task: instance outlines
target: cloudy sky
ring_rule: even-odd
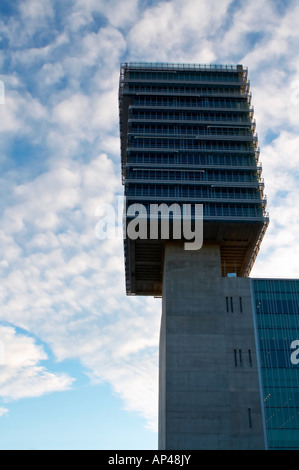
[[[161,308],[160,299],[125,297],[122,239],[117,238],[100,240],[96,237],[97,209],[102,204],[113,204],[122,193],[118,116],[118,80],[120,62],[139,61],[229,64],[248,65],[271,222],[252,275],[256,277],[298,277],[299,189],[298,185],[299,137],[299,1],[289,0],[0,0],[0,190],[1,200],[0,223],[0,449],[155,449],[157,445],[157,376],[158,342]]]

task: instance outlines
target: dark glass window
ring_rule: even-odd
[[[264,279],[262,280],[253,280],[253,285],[259,347],[260,363],[263,386],[265,419],[269,446],[270,449],[299,449],[299,361],[299,348],[294,341],[299,340],[299,280],[288,280]]]

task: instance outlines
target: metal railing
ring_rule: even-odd
[[[138,96],[133,106],[130,106],[131,110],[133,108],[137,110],[140,108],[144,108],[163,109],[167,110],[172,108],[176,110],[178,109],[182,111],[181,112],[190,110],[194,111],[194,109],[205,111],[225,111],[249,113],[250,120],[253,120],[254,111],[254,107],[248,107],[248,102],[230,102],[224,101],[212,102],[210,101],[207,103],[203,101],[200,102],[195,100],[194,101],[188,100],[188,97],[184,97],[185,101],[173,100],[166,99],[168,100],[159,99],[155,100],[146,98],[140,99]]]
[[[135,69],[148,69],[171,70],[211,70],[232,71],[236,72],[237,71],[243,72],[248,70],[247,66],[239,65],[233,65],[211,64],[199,64],[179,63],[157,62],[126,62],[121,64],[121,69]]]
[[[159,170],[142,168],[133,168],[127,176],[127,181],[131,181],[138,180],[142,182],[150,180],[157,182],[162,181],[172,182],[177,181],[187,181],[188,183],[197,182],[213,184],[219,182],[244,184],[245,183],[254,183],[257,185],[263,186],[264,182],[262,178],[258,179],[255,172],[245,171],[235,172],[221,172],[221,170],[207,172],[201,169],[196,170],[192,169],[189,170],[173,169],[168,170],[164,169]]]
[[[257,141],[257,135],[252,135],[251,131],[246,131],[246,128],[237,129],[236,127],[228,128],[230,127],[222,128],[216,128],[213,126],[208,126],[207,125],[208,129],[199,129],[195,127],[192,127],[185,129],[180,126],[174,127],[165,126],[160,129],[154,125],[148,126],[137,125],[132,128],[128,135],[139,136],[163,136],[161,137],[174,136],[195,137],[200,139],[202,137],[211,136],[216,136],[234,138],[244,138],[247,140]]]
[[[140,110],[136,110],[134,114],[132,112],[128,119],[129,122],[147,121],[152,122],[157,122],[180,121],[185,121],[193,123],[203,122],[205,124],[215,123],[220,123],[225,126],[230,125],[234,125],[238,124],[241,125],[250,126],[253,132],[255,129],[256,123],[245,116],[241,115],[241,117],[235,116],[226,116],[221,115],[217,116],[211,115],[197,114],[175,113],[172,114],[168,112],[162,113],[145,112]]]
[[[149,137],[142,137],[136,136],[129,144],[127,151],[136,149],[147,150],[154,149],[158,151],[163,149],[180,151],[185,149],[196,150],[218,151],[247,152],[255,151],[254,147],[250,145],[251,141],[217,140],[211,140],[211,145],[203,140],[196,139],[195,137],[190,139],[184,138],[169,137],[164,139],[163,138]]]
[[[159,184],[154,186],[138,185],[139,186],[130,185],[126,197],[137,199],[139,198],[151,200],[159,198],[165,198],[170,200],[185,199],[198,201],[203,200],[209,202],[235,202],[250,203],[266,205],[267,199],[265,196],[261,197],[259,192],[244,193],[224,192],[221,187],[218,187],[219,191],[218,192],[214,191],[215,187],[210,189],[204,190],[199,186],[192,187],[188,186],[185,188],[184,186],[180,187],[169,185],[165,186]]]

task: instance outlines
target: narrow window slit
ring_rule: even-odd
[[[251,412],[251,408],[248,408],[248,416],[249,428],[252,428],[252,421]]]
[[[252,367],[252,363],[251,350],[248,350],[248,354],[250,367]]]

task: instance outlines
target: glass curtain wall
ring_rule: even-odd
[[[260,362],[260,366],[263,389],[263,398],[266,429],[269,449],[299,449],[299,280],[263,279],[252,279]]]

